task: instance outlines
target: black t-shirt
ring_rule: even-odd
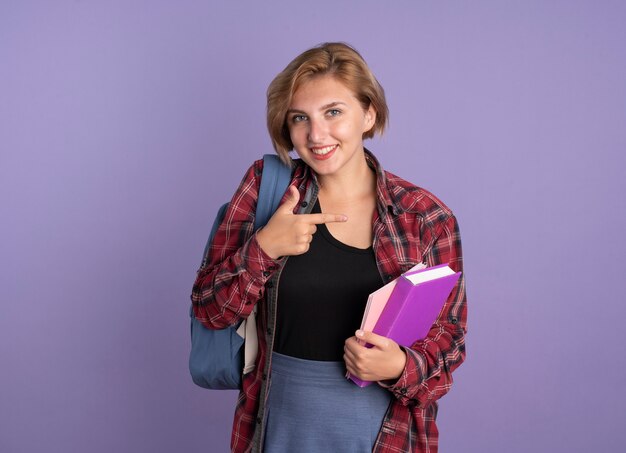
[[[378,271],[372,247],[360,249],[342,243],[333,237],[324,224],[319,224],[307,254],[289,257],[280,277],[278,292],[277,325],[274,351],[286,355],[310,360],[333,361],[343,361],[343,348],[345,340],[353,335],[360,325],[369,294],[382,286],[383,282]],[[321,212],[318,201],[311,212]]]

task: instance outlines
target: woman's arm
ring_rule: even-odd
[[[262,161],[256,161],[246,173],[231,201],[221,224],[208,251],[208,258],[205,264],[198,272],[193,288],[191,297],[193,308],[196,318],[209,328],[222,328],[236,323],[250,314],[255,304],[263,295],[266,282],[277,268],[278,261],[271,258],[260,248],[254,232],[254,219],[262,169]]]
[[[344,359],[349,372],[363,380],[378,381],[380,385],[389,388],[400,402],[406,405],[413,402],[423,407],[447,393],[452,383],[452,371],[461,364],[465,356],[465,340],[467,311],[466,304],[464,275],[462,274],[443,307],[439,317],[424,340],[414,343],[411,348],[400,347],[394,340],[368,332],[357,331],[357,335],[346,340]],[[427,248],[424,259],[429,267],[447,263],[455,271],[463,271],[461,246],[458,226],[454,217],[450,215],[440,229],[431,246]],[[363,347],[363,343],[372,344],[372,348]]]
[[[411,348],[403,348],[407,356],[405,368],[397,381],[388,387],[404,405],[414,401],[421,407],[425,407],[448,392],[453,382],[452,373],[465,359],[465,341],[467,314],[465,283],[465,276],[463,272],[445,304],[438,319],[425,339],[414,343]],[[439,234],[424,257],[428,267],[446,263],[456,272],[463,270],[461,243],[458,225],[454,216],[450,216],[444,223]]]

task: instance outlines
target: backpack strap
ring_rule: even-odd
[[[265,154],[263,158],[264,163],[255,216],[254,229],[255,231],[267,224],[269,220],[278,207],[281,200],[291,180],[291,168],[287,166],[275,155]],[[258,350],[258,342],[256,324],[256,316],[259,305],[256,305],[251,313],[241,324],[236,332],[245,339],[243,350],[244,359],[243,374],[251,372],[254,368]]]
[[[265,154],[263,157],[263,169],[256,210],[254,230],[256,231],[267,223],[278,207],[281,200],[291,180],[291,168],[284,164],[277,155]]]
[[[254,232],[266,224],[278,207],[281,200],[291,180],[291,176],[292,172],[291,168],[284,164],[277,155],[265,154],[263,157],[263,167],[255,217]],[[212,225],[211,232],[205,245],[201,267],[204,267],[208,258],[209,249],[218,228],[225,216],[229,203],[225,203],[220,207]]]

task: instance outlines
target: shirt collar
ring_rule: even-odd
[[[365,149],[365,155],[368,165],[375,171],[376,175],[377,207],[380,218],[384,220],[387,216],[389,212],[390,212],[397,216],[401,211],[398,201],[389,187],[386,174],[382,167],[374,155],[369,150]]]

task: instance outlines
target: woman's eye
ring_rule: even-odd
[[[340,110],[336,109],[332,109],[327,112],[327,114],[330,116],[336,116],[340,114],[341,112]]]
[[[305,120],[306,120],[306,116],[304,115],[294,115],[292,118],[292,122],[295,123],[301,122]]]

